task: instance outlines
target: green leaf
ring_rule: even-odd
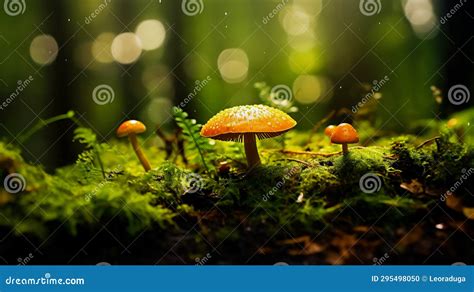
[[[188,114],[178,107],[174,107],[173,111],[175,120],[177,124],[182,130],[184,136],[190,147],[193,151],[197,152],[199,159],[206,171],[209,171],[208,162],[206,161],[206,157],[210,157],[208,155],[213,149],[212,145],[210,144],[208,139],[201,136],[200,132],[202,125],[196,123],[196,120],[188,118]]]
[[[102,161],[100,157],[100,152],[105,149],[103,148],[107,145],[98,143],[96,134],[92,130],[88,128],[83,127],[79,127],[75,129],[74,134],[73,141],[77,141],[85,146],[87,151],[80,155],[79,155],[77,163],[81,165],[81,162],[86,169],[92,165],[95,159],[101,170],[102,175],[105,179],[105,172]]]

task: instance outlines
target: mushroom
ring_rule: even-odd
[[[122,123],[117,130],[116,133],[119,138],[123,137],[128,136],[130,142],[138,158],[146,171],[149,171],[151,168],[150,164],[144,153],[142,151],[137,140],[136,135],[144,132],[146,129],[145,125],[139,121],[135,120],[129,120]]]
[[[337,144],[342,144],[342,148],[343,154],[347,154],[348,152],[348,144],[356,143],[359,142],[358,132],[354,129],[352,125],[345,123],[341,123],[334,129],[332,134],[331,137],[331,142]]]
[[[275,108],[263,105],[248,105],[244,106],[238,106],[226,109],[220,112],[210,119],[201,129],[201,136],[224,141],[243,141],[248,165],[250,170],[261,163],[256,144],[256,139],[262,139],[276,137],[286,132],[292,128],[297,124],[295,120],[285,113]]]
[[[335,125],[329,125],[329,126],[325,128],[324,134],[328,137],[330,138],[332,135],[336,127]]]

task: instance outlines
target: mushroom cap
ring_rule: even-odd
[[[142,122],[135,120],[130,120],[123,122],[118,128],[116,132],[116,133],[118,137],[123,137],[127,136],[131,134],[137,134],[142,133],[146,131],[146,127]]]
[[[285,113],[275,108],[263,105],[246,105],[244,106],[238,106],[226,109],[221,111],[209,120],[201,129],[201,135],[205,137],[226,141],[242,141],[244,134],[253,133],[260,139],[270,138],[281,135],[295,126],[297,122]]]
[[[336,127],[335,125],[330,125],[326,127],[324,133],[327,137],[331,137]]]
[[[458,119],[454,118],[450,118],[452,119],[448,120],[447,125],[448,128],[455,128],[458,124],[459,120],[458,122]]]
[[[340,123],[334,130],[331,136],[331,142],[337,144],[346,144],[355,143],[359,142],[358,132],[354,129],[352,125],[345,123]]]

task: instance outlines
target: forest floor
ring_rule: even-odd
[[[76,139],[86,147],[75,164],[48,173],[40,166],[30,164],[22,158],[19,148],[7,141],[0,142],[0,168],[2,180],[18,175],[25,180],[0,189],[0,214],[1,260],[9,264],[21,264],[25,257],[31,256],[30,264],[96,264],[102,262],[114,264],[450,264],[461,262],[472,264],[474,257],[474,134],[470,127],[474,118],[472,110],[450,118],[452,123],[434,122],[422,132],[398,134],[379,133],[367,122],[356,123],[361,140],[358,145],[350,145],[348,155],[342,155],[339,145],[334,145],[321,133],[290,131],[281,138],[268,139],[258,142],[263,165],[247,173],[242,143],[218,142],[195,136],[198,125],[181,115],[184,137],[184,155],[179,151],[181,143],[169,142],[169,157],[160,138],[151,136],[143,142],[144,151],[150,159],[152,170],[145,173],[126,139],[100,143],[89,129],[77,128]]]

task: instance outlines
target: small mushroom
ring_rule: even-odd
[[[146,129],[145,125],[139,121],[135,120],[129,120],[122,123],[117,130],[116,134],[119,138],[123,137],[128,136],[130,142],[138,158],[146,171],[149,171],[151,168],[150,164],[144,153],[143,153],[137,140],[136,135],[144,132]]]
[[[342,144],[342,148],[343,154],[347,154],[348,152],[348,144],[357,143],[359,142],[358,132],[354,129],[352,125],[345,123],[340,123],[334,130],[331,136],[331,142],[337,144]]]
[[[256,139],[262,139],[276,137],[286,132],[292,128],[297,124],[295,120],[285,113],[275,108],[263,105],[249,105],[245,106],[238,106],[223,110],[210,119],[201,129],[201,135],[206,137],[224,141],[243,141],[249,170],[261,163],[256,144]]]
[[[324,134],[328,137],[330,138],[332,135],[336,127],[335,125],[329,125],[329,126],[325,128]]]

